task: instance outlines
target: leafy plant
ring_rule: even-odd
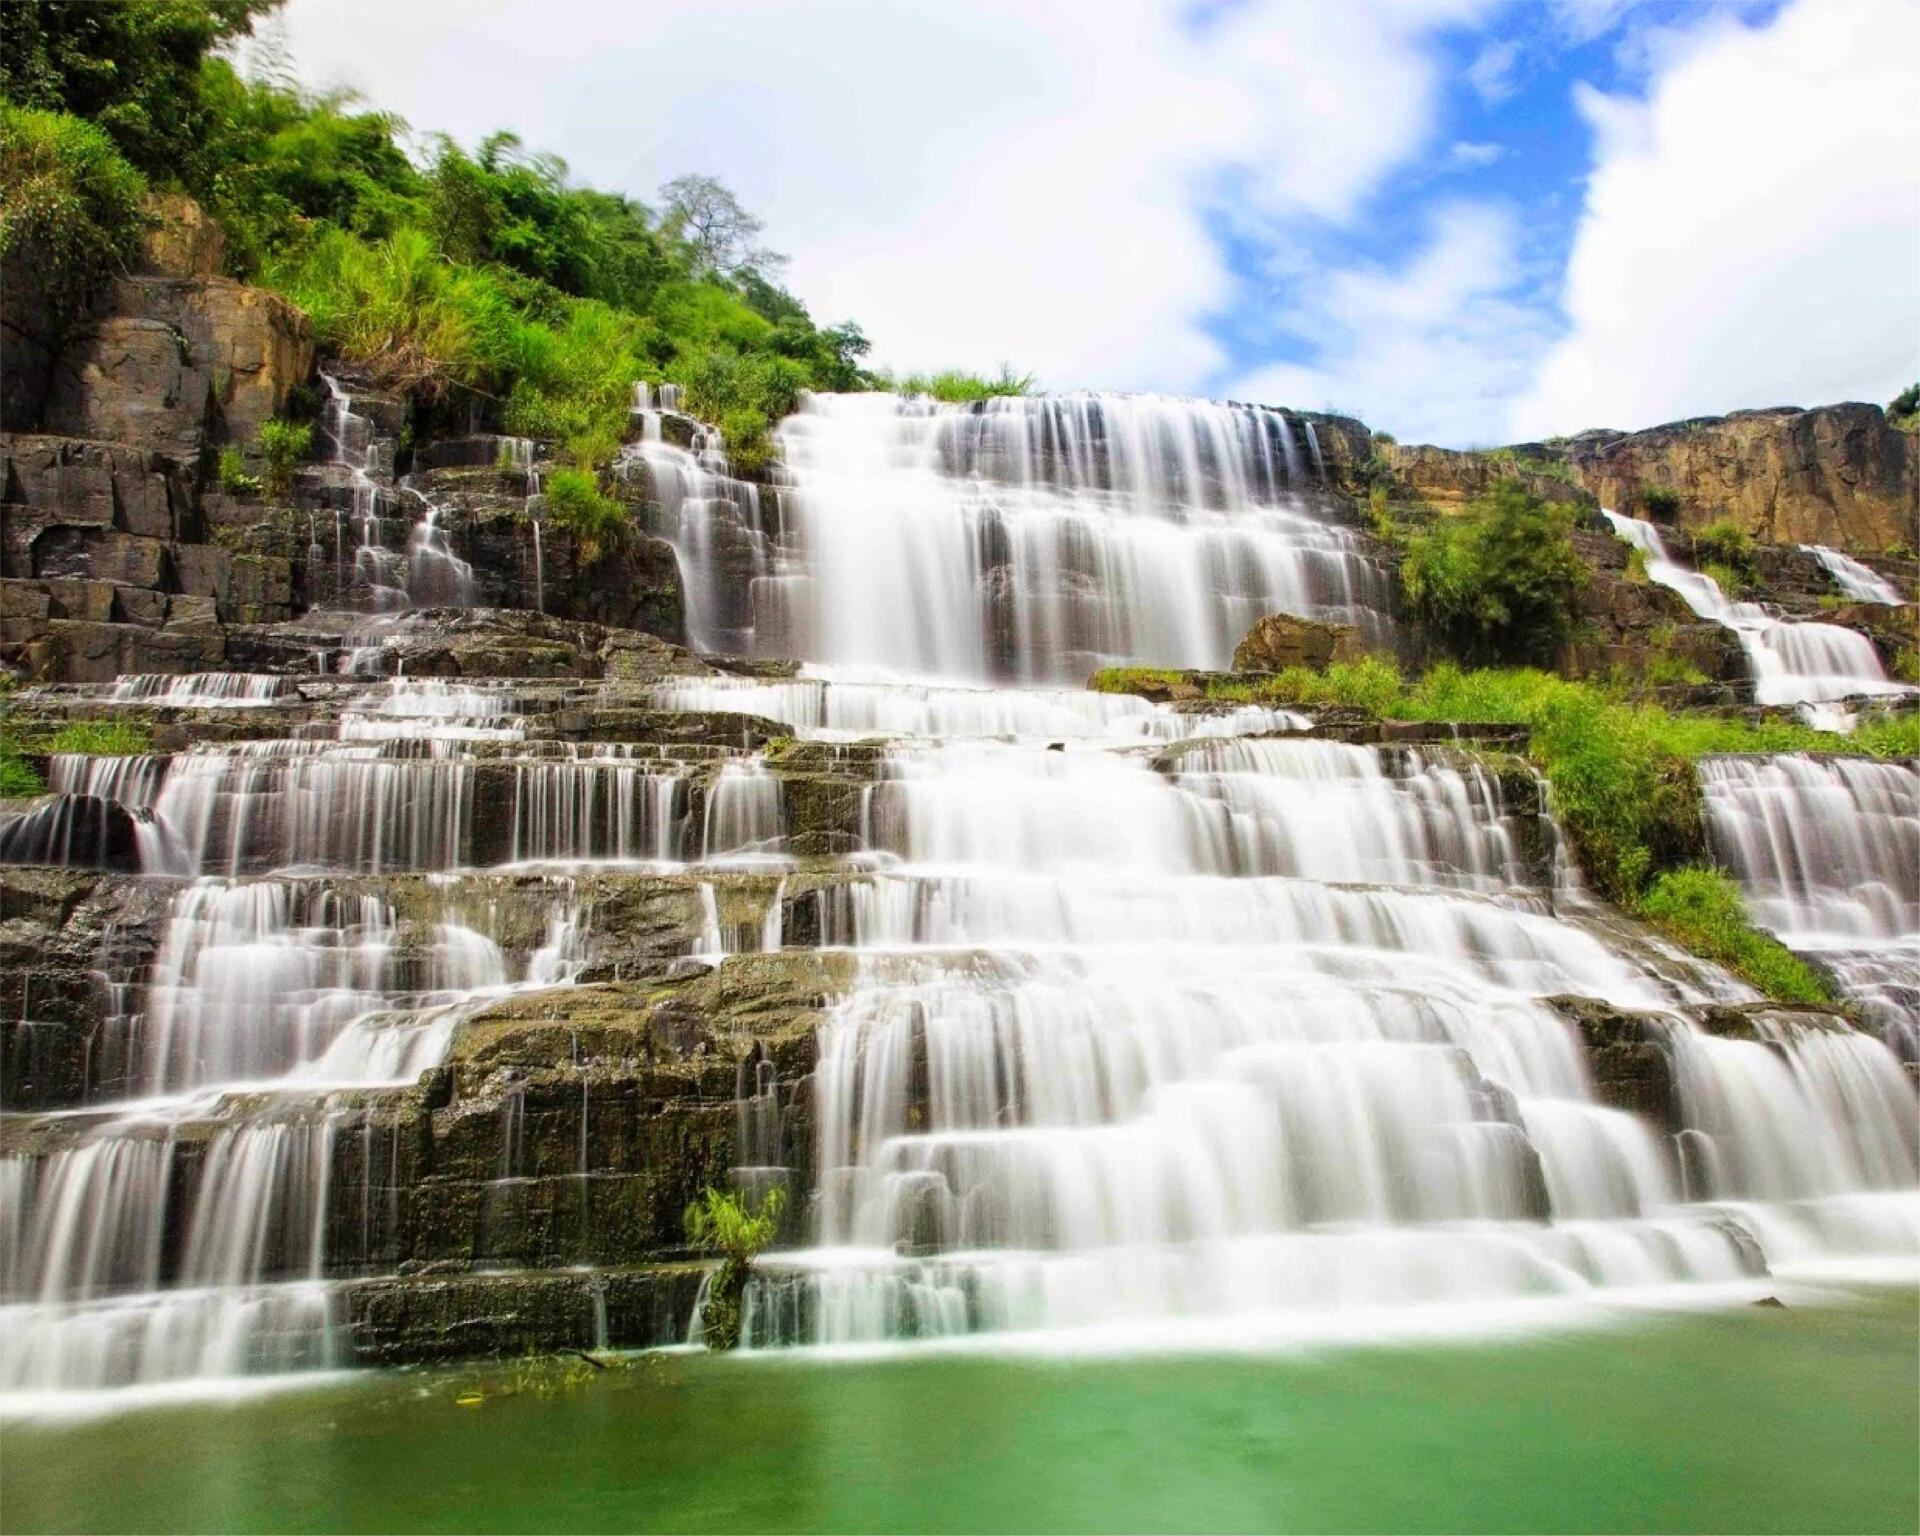
[[[260,493],[263,487],[262,480],[248,472],[244,452],[236,445],[229,444],[223,447],[219,455],[217,473],[221,489],[232,495],[251,495]]]
[[[312,435],[310,425],[271,418],[262,424],[256,438],[256,449],[260,453],[264,470],[262,480],[267,494],[278,497],[287,495],[292,489],[296,464],[310,452]]]
[[[631,522],[625,505],[601,492],[595,472],[579,467],[552,469],[543,479],[542,501],[550,523],[571,533],[576,553],[582,565],[594,564],[627,533]]]
[[[0,99],[0,251],[24,278],[38,285],[55,317],[62,323],[76,313],[98,280],[130,261],[138,247],[145,179],[119,155],[111,139],[97,126],[64,112],[31,110]]]
[[[1906,425],[1910,419],[1920,419],[1920,383],[1915,383],[1900,392],[1887,406],[1887,416],[1898,425]]]
[[[741,1305],[747,1276],[754,1258],[774,1241],[786,1197],[779,1187],[768,1190],[755,1210],[742,1196],[709,1186],[698,1200],[688,1206],[683,1218],[687,1237],[692,1244],[722,1260],[709,1283],[702,1310],[705,1337],[711,1349],[731,1349],[739,1343],[742,1320]]]
[[[1640,495],[1641,506],[1652,520],[1669,520],[1677,514],[1681,505],[1681,498],[1677,490],[1665,487],[1651,486],[1642,489]]]
[[[1729,599],[1738,599],[1747,595],[1750,589],[1750,582],[1745,569],[1723,563],[1710,561],[1701,564],[1700,571],[1714,582]]]
[[[1574,606],[1586,580],[1586,570],[1571,542],[1572,515],[1564,505],[1543,501],[1514,479],[1499,481],[1488,496],[1471,503],[1457,515],[1440,520],[1410,541],[1401,574],[1413,614],[1435,637],[1462,658],[1547,660],[1570,631]]]
[[[1714,521],[1694,536],[1695,557],[1704,564],[1718,564],[1744,573],[1750,579],[1753,573],[1754,541],[1746,530],[1729,518]]]

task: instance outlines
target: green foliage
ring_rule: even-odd
[[[769,1189],[756,1209],[735,1193],[708,1187],[699,1199],[687,1207],[683,1221],[691,1244],[722,1259],[709,1284],[702,1311],[707,1343],[712,1349],[729,1349],[738,1344],[741,1324],[740,1305],[748,1272],[754,1258],[774,1241],[786,1197],[780,1188]]]
[[[1887,406],[1887,416],[1900,426],[1920,422],[1920,383],[1915,383],[1900,392]]]
[[[1781,1002],[1823,1003],[1833,999],[1819,976],[1780,942],[1752,927],[1739,886],[1726,874],[1716,869],[1686,867],[1661,873],[1638,905],[1639,912],[1690,951],[1723,964],[1773,1000]]]
[[[262,480],[247,471],[245,455],[238,445],[230,444],[222,448],[218,461],[218,479],[223,490],[231,495],[258,495],[264,489]]]
[[[1695,557],[1703,563],[1715,563],[1751,573],[1754,556],[1754,543],[1749,533],[1730,519],[1718,519],[1694,536]]]
[[[543,477],[542,500],[550,523],[571,533],[576,552],[583,565],[594,564],[627,533],[631,523],[625,505],[601,493],[595,472],[586,468],[558,468]]]
[[[1030,395],[1036,388],[1035,375],[1016,372],[1011,363],[1003,363],[998,376],[987,376],[963,370],[952,369],[931,373],[916,373],[900,376],[884,373],[876,377],[880,387],[905,395],[924,395],[946,403],[973,403],[996,397]]]
[[[1575,602],[1586,580],[1585,568],[1571,542],[1572,516],[1564,505],[1542,501],[1516,480],[1499,481],[1488,496],[1469,504],[1460,514],[1439,521],[1409,541],[1401,575],[1412,611],[1434,637],[1465,659],[1547,660],[1570,632]]]
[[[9,0],[0,9],[0,95],[25,106],[69,112],[92,120],[109,135],[129,161],[157,179],[191,179],[215,126],[197,85],[203,62],[216,47],[249,32],[254,18],[272,10],[280,0]]]
[[[1398,441],[1397,437],[1389,432],[1382,430],[1375,430],[1372,434],[1373,439],[1376,444],[1396,445]]]
[[[146,725],[130,720],[108,718],[104,719],[69,722],[57,729],[40,744],[39,750],[51,755],[67,754],[110,756],[129,756],[146,754],[151,748],[151,733]]]
[[[447,262],[425,231],[408,227],[372,244],[336,229],[326,231],[291,256],[272,265],[263,276],[309,313],[317,336],[328,349],[360,365],[381,386],[436,400],[455,387],[474,389],[494,384],[512,367],[517,339],[517,322],[499,284],[483,272]]]
[[[1636,545],[1628,548],[1625,564],[1625,579],[1636,584],[1644,585],[1650,582],[1647,553]]]
[[[1853,750],[1886,759],[1920,757],[1920,712],[1908,711],[1903,713],[1865,716],[1858,724],[1850,740]]]
[[[1651,520],[1669,520],[1678,512],[1681,505],[1681,497],[1677,491],[1666,487],[1651,486],[1642,489],[1640,496],[1641,506]]]
[[[61,322],[77,312],[96,283],[132,258],[138,247],[144,178],[119,155],[109,137],[94,125],[62,112],[25,109],[0,100],[0,253],[16,257],[22,271],[32,273]]]
[[[1728,598],[1738,599],[1747,595],[1751,585],[1747,574],[1742,568],[1718,562],[1708,561],[1699,565],[1700,572],[1710,578]]]
[[[310,425],[274,419],[262,423],[256,438],[256,448],[261,456],[264,471],[262,479],[267,494],[278,497],[287,495],[293,487],[295,467],[310,451],[312,434]]]

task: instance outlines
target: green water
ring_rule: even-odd
[[[1032,1359],[955,1355],[842,1361],[656,1356],[569,1386],[559,1370],[372,1375],[235,1404],[163,1407],[65,1426],[14,1423],[0,1430],[0,1521],[6,1530],[360,1531],[681,1530],[1914,1530],[1920,1523],[1920,1317],[1915,1293],[1878,1291],[1848,1305],[1640,1318],[1603,1331],[1497,1342],[1244,1358]]]

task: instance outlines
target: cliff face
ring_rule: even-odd
[[[1590,432],[1563,443],[1522,448],[1520,455],[1560,459],[1602,505],[1643,516],[1647,489],[1665,489],[1678,494],[1677,524],[1694,531],[1718,520],[1730,519],[1757,540],[1779,544],[1819,543],[1857,555],[1914,547],[1920,535],[1920,435],[1894,429],[1878,406],[1850,403],[1800,410],[1761,410],[1666,425],[1631,434]]]

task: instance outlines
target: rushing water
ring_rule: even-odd
[[[562,739],[545,714],[597,706],[563,687],[470,679],[127,678],[105,692],[124,706],[289,710],[288,735],[216,730],[173,754],[55,760],[51,797],[0,829],[6,859],[136,869],[165,906],[150,962],[113,985],[96,1080],[123,1085],[77,1113],[32,1118],[0,1167],[0,1234],[7,1236],[0,1387],[41,1394],[325,1366],[339,1359],[332,1278],[367,1265],[328,1217],[331,1148],[367,1129],[366,1090],[402,1086],[443,1059],[466,1011],[514,989],[568,983],[594,928],[573,883],[587,865],[663,873],[697,892],[698,926],[676,942],[703,959],[815,940],[850,959],[819,1044],[804,1240],[759,1262],[744,1316],[751,1345],[883,1345],[989,1335],[1025,1350],[1233,1341],[1479,1328],[1489,1316],[1568,1315],[1640,1295],[1748,1296],[1779,1267],[1913,1266],[1920,1242],[1913,1090],[1885,1043],[1799,1015],[1757,1014],[1745,1039],[1708,1034],[1688,1009],[1757,999],[1733,977],[1667,949],[1582,894],[1530,771],[1443,746],[1363,746],[1312,737],[1307,718],[1254,706],[1187,710],[1065,686],[1105,661],[1219,665],[1249,622],[1274,607],[1381,627],[1379,577],[1319,492],[1323,447],[1305,418],[1235,406],[1105,395],[951,408],[881,396],[816,398],[781,427],[781,483],[763,488],[729,476],[722,444],[645,391],[630,459],[685,570],[696,639],[805,661],[793,676],[682,676],[637,695],[654,709],[744,713],[785,723],[854,799],[832,855],[801,860],[785,750]],[[1720,763],[1706,767],[1717,844],[1790,943],[1875,956],[1913,932],[1911,771],[1784,761],[1791,811]],[[1642,1011],[1675,1090],[1664,1118],[1609,1104],[1561,995]],[[788,1179],[776,1132],[781,1090],[756,1061],[740,1073],[736,1177],[750,1190]],[[365,541],[367,592],[446,576],[431,508],[403,552]],[[381,523],[380,449],[336,388],[329,428]],[[512,880],[543,916],[545,938],[509,937],[481,874]],[[525,1123],[511,1094],[500,1184],[521,1169]],[[1790,643],[1773,628],[1751,630],[1753,656],[1792,657]],[[724,896],[722,877],[758,882],[757,906]],[[788,881],[807,881],[803,925],[789,926]]]
[[[1715,854],[1742,882],[1754,920],[1825,968],[1907,1061],[1920,1061],[1920,764],[1795,755],[1708,758],[1699,767]]]
[[[1697,614],[1736,633],[1746,654],[1758,703],[1765,705],[1798,705],[1811,722],[1826,729],[1850,730],[1850,716],[1835,701],[1866,695],[1893,695],[1913,692],[1910,686],[1889,680],[1871,641],[1861,632],[1833,624],[1783,621],[1756,603],[1730,601],[1712,577],[1672,559],[1657,528],[1650,522],[1602,510],[1617,535],[1646,555],[1649,579],[1678,593]]]

